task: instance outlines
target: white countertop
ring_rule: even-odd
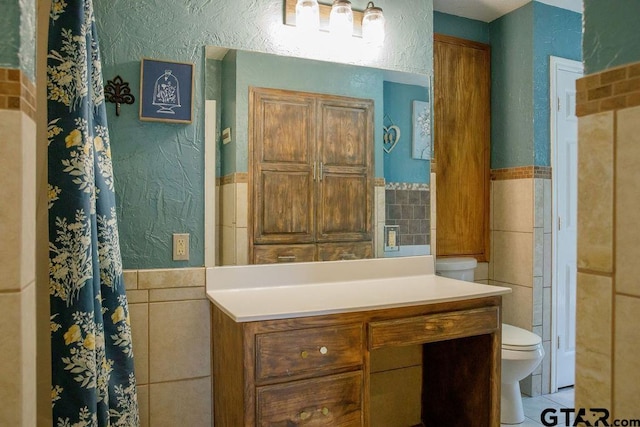
[[[464,300],[505,294],[511,292],[510,288],[485,285],[436,276],[433,271],[433,256],[328,262],[221,267],[207,268],[207,295],[212,302],[237,322],[257,321],[380,309]]]

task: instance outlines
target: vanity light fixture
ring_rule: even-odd
[[[334,36],[343,39],[350,38],[353,34],[353,13],[351,7],[351,2],[347,0],[334,0],[330,14],[329,23],[330,33]]]
[[[320,14],[318,0],[297,0],[296,7],[296,25],[299,30],[305,33],[311,33],[319,31],[320,21]]]
[[[336,0],[331,4],[325,4],[316,0],[284,0],[285,5],[284,10],[284,24],[290,26],[298,27],[304,32],[309,34],[313,33],[317,29],[322,32],[330,32],[336,34],[332,31],[334,25],[338,25],[337,22],[342,20],[347,21],[344,25],[344,32],[339,36],[345,40],[352,38],[350,37],[363,38],[363,26],[367,20],[373,27],[383,28],[373,38],[371,43],[381,43],[384,38],[384,27],[382,9],[373,5],[371,1],[367,7],[368,11],[353,10],[349,1],[343,0]],[[318,16],[319,26],[316,28],[315,5],[319,5]],[[315,16],[310,24],[305,23],[305,17]],[[365,12],[370,16],[366,21],[364,18]],[[347,16],[351,16],[350,21]]]
[[[385,36],[385,19],[383,13],[382,8],[375,6],[373,2],[369,2],[364,12],[362,22],[362,35],[365,42],[375,46],[382,46]]]

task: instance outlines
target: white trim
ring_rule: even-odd
[[[553,56],[550,56],[550,143],[552,174],[552,251],[552,269],[551,278],[552,282],[551,287],[552,291],[551,318],[551,380],[550,384],[552,393],[557,391],[557,383],[556,379],[557,371],[557,341],[558,337],[557,328],[557,324],[558,308],[556,304],[558,300],[556,280],[557,266],[557,223],[558,214],[557,209],[557,180],[553,178],[556,174],[557,168],[556,150],[557,132],[556,120],[557,121],[556,91],[557,87],[557,71],[568,71],[583,74],[583,66],[581,62]]]
[[[205,100],[205,127],[204,150],[205,159],[204,172],[205,185],[204,192],[205,199],[204,204],[204,251],[205,267],[211,267],[215,266],[216,248],[216,185],[216,100]]]
[[[578,13],[583,14],[583,0],[535,0],[541,3],[572,11]]]

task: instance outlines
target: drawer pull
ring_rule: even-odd
[[[342,253],[341,255],[341,259],[344,260],[351,260],[356,259],[356,255],[353,253]]]
[[[319,348],[319,350],[320,354],[325,355],[328,353],[328,348],[325,346],[323,346]],[[306,359],[309,355],[308,351],[307,350],[303,350],[300,355],[302,357],[300,358]]]
[[[309,411],[301,411],[299,414],[299,418],[303,421],[308,419],[312,417],[313,413]],[[330,410],[326,407],[324,407],[317,409],[312,412],[320,412],[323,416],[327,416],[330,414]]]
[[[277,258],[278,262],[292,262],[296,260],[296,256],[294,255],[288,255],[284,256],[278,256]]]

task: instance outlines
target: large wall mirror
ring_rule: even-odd
[[[432,194],[430,185],[431,119],[430,85],[428,76],[357,66],[207,46],[205,80],[205,264],[209,266],[402,256],[430,255],[435,226],[430,220]]]

